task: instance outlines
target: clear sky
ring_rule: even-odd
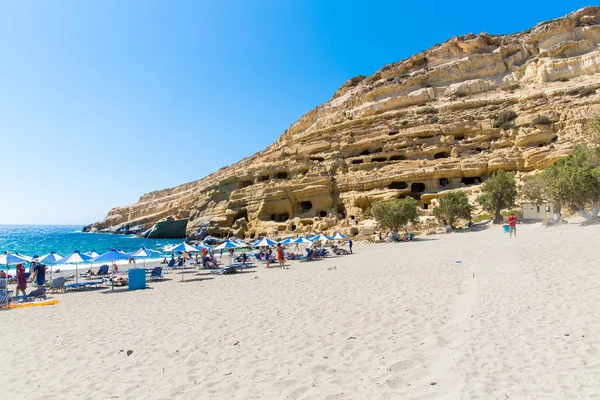
[[[370,75],[378,69],[459,34],[487,32],[496,34],[522,31],[544,20],[556,18],[587,5],[585,1],[511,1],[497,2],[301,0],[175,1],[129,0],[73,1],[17,0],[0,2],[0,198],[0,224],[86,224],[103,219],[112,207],[132,204],[144,193],[193,181],[267,147],[300,116],[327,100],[348,79],[359,74]]]

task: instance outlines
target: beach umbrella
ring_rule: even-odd
[[[260,240],[259,240],[252,244],[252,247],[262,247],[273,246],[277,244],[277,242],[266,237]]]
[[[291,244],[295,241],[294,240],[292,237],[288,237],[290,238],[287,238],[278,242],[278,244],[284,245]]]
[[[193,246],[185,242],[173,246],[167,249],[167,251],[175,252],[173,251],[189,253],[192,252],[199,252],[202,250],[198,248]],[[182,282],[184,280],[184,276],[183,267],[182,269],[181,278]]]
[[[56,253],[56,252],[53,251],[43,256],[39,257],[37,261],[43,264],[48,263],[55,263],[61,259],[64,258]]]
[[[111,249],[111,250],[90,260],[90,261],[95,262],[113,262],[117,261],[131,258],[130,255],[119,250]],[[114,263],[112,273],[114,279]],[[113,282],[112,287],[114,291],[114,284]]]
[[[91,257],[88,256],[77,250],[73,252],[73,253],[58,260],[56,263],[62,264],[75,263],[76,269],[76,283],[78,283],[79,276],[78,271],[78,264],[81,263],[87,262],[91,260]]]
[[[312,243],[312,241],[307,239],[307,238],[300,236],[300,237],[293,241],[292,243],[297,244],[308,244]]]
[[[325,235],[323,234],[319,234],[319,235],[312,237],[310,240],[314,242],[319,241],[330,241],[331,239]]]
[[[335,233],[331,238],[333,240],[343,240],[348,238],[348,237],[344,235],[339,233]]]
[[[60,260],[63,257],[52,251],[52,252],[40,257],[37,257],[37,261],[42,264],[53,264]],[[52,280],[53,272],[53,266],[51,265],[51,278]]]
[[[230,240],[226,240],[226,241],[219,245],[219,246],[215,247],[215,250],[227,250],[245,247],[248,245]],[[230,264],[233,262],[231,253],[230,256]]]
[[[247,245],[238,242],[227,240],[213,249],[218,250],[222,250],[220,249],[226,250],[244,247],[247,247]]]
[[[27,262],[32,262],[37,257],[31,257],[21,254],[17,252],[11,254],[23,258],[27,260]]]
[[[90,257],[93,257],[94,258],[99,256],[99,252],[98,254],[95,250],[90,251],[85,253],[84,254]]]
[[[146,249],[145,247],[141,247],[140,249],[128,254],[132,257],[139,258],[143,258],[144,268],[145,266],[145,259],[148,257],[161,255],[161,252],[156,250]]]
[[[182,252],[198,252],[202,251],[198,248],[193,246],[185,242],[181,243],[167,248],[167,251],[175,252],[173,251]]]

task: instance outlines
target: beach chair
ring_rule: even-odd
[[[163,279],[162,271],[162,267],[155,267],[151,272],[150,277],[149,275],[149,280]]]
[[[0,278],[0,308],[8,308],[11,298],[10,294],[13,292],[7,290],[7,279],[3,278]]]
[[[171,268],[175,267],[175,259],[172,258],[168,263],[167,266],[167,268]]]
[[[48,289],[49,292],[52,291],[56,292],[61,291],[65,292],[65,278],[61,276],[56,278],[52,280]]]
[[[110,276],[109,269],[110,268],[109,265],[101,265],[96,276],[101,277],[106,277]]]
[[[40,289],[35,289],[25,296],[17,296],[13,297],[13,299],[21,301],[33,301],[36,299],[40,300],[44,300],[46,299],[46,295],[47,289],[43,288],[38,288]]]
[[[312,261],[314,260],[315,252],[313,249],[310,249],[306,255],[302,257],[298,257],[297,259],[302,262],[307,261]]]
[[[233,266],[229,266],[224,268],[213,270],[211,270],[210,274],[217,274],[221,275],[228,274],[233,274],[238,272],[236,268]]]

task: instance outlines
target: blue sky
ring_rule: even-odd
[[[0,3],[0,142],[2,146],[0,224],[85,224],[101,220],[112,207],[132,204],[144,193],[193,181],[267,147],[300,116],[327,100],[348,79],[359,74],[370,75],[378,69],[455,36],[471,32],[510,33],[524,30],[543,20],[556,18],[587,5],[581,1],[506,1],[501,4],[476,1],[453,2],[349,1],[326,0],[180,1],[33,1],[21,0]]]

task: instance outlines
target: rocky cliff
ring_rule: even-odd
[[[267,149],[197,181],[143,195],[136,204],[111,210],[105,220],[87,227],[92,230],[119,226],[123,224],[150,226],[163,218],[189,218],[187,233],[192,236],[203,226],[207,226],[211,234],[225,236],[232,234],[243,237],[327,230],[343,218],[362,218],[374,201],[410,196],[420,199],[424,214],[433,199],[446,190],[478,185],[498,169],[516,171],[519,175],[543,168],[568,153],[575,144],[583,140],[586,120],[600,114],[600,95],[594,91],[600,87],[600,7],[588,7],[556,20],[541,23],[522,33],[507,35],[470,34],[457,37],[407,59],[384,67],[370,77],[358,76],[343,84],[330,100],[301,117]]]

